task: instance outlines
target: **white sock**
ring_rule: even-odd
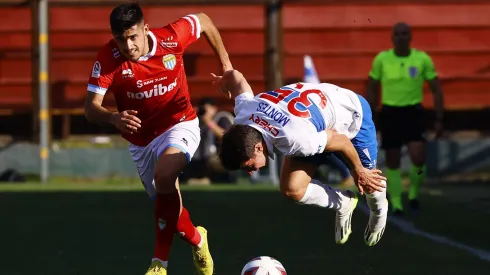
[[[169,268],[168,267],[168,261],[163,261],[157,258],[152,258],[152,262],[154,261],[158,261],[162,264],[165,269]]]
[[[340,209],[344,202],[350,201],[350,197],[346,191],[342,191],[325,184],[322,184],[320,181],[312,179],[308,185],[305,193],[303,197],[299,202],[301,204],[318,206],[324,208],[328,208],[336,210]]]
[[[200,248],[201,248],[203,244],[204,239],[202,235],[199,231],[196,230],[198,234],[199,234],[201,235],[201,239],[198,245],[196,246]]]
[[[366,192],[366,198],[368,206],[373,212],[377,212],[379,214],[383,214],[387,213],[388,205],[386,198],[386,188],[382,191],[376,191],[371,194],[367,194]],[[387,184],[383,181],[385,185]]]

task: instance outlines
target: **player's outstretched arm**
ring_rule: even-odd
[[[214,74],[210,74],[213,76],[213,80],[212,84],[218,89],[218,91],[228,96],[228,98],[234,98],[241,94],[246,93],[250,93],[253,97],[253,92],[249,84],[243,75],[243,74],[236,70],[230,70],[225,72],[224,72],[223,76],[218,76]]]
[[[381,171],[377,169],[371,170],[364,168],[358,154],[351,141],[346,136],[331,130],[327,130],[327,143],[325,149],[325,151],[341,153],[347,160],[350,167],[351,173],[355,180],[361,194],[364,194],[364,188],[369,190],[380,191],[386,187],[380,182],[387,179],[381,175]]]
[[[85,105],[85,115],[88,121],[96,124],[103,125],[112,125],[114,126],[123,132],[130,133],[137,132],[141,125],[141,120],[137,116],[137,111],[132,110],[124,111],[120,113],[111,112],[102,106],[104,95],[99,94],[95,93],[89,91],[87,97]]]
[[[201,32],[206,38],[210,46],[213,50],[219,59],[222,65],[223,72],[233,69],[230,59],[218,30],[212,21],[209,16],[204,13],[195,14],[199,20],[201,27]]]

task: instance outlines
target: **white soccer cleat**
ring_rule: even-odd
[[[351,223],[352,216],[358,202],[358,197],[353,191],[347,190],[346,192],[348,197],[350,197],[348,204],[346,201],[346,205],[337,211],[336,215],[335,226],[335,240],[337,244],[342,244],[346,243],[349,237],[352,232]]]
[[[376,210],[370,210],[369,220],[366,228],[364,234],[365,243],[369,246],[373,246],[377,244],[380,240],[385,230],[388,214],[388,201],[386,200],[385,206],[380,208]]]

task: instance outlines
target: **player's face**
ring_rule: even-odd
[[[411,40],[411,31],[409,26],[404,24],[401,24],[394,27],[393,31],[392,38],[394,46],[398,48],[408,48]]]
[[[132,61],[136,61],[142,56],[146,54],[149,48],[148,41],[148,25],[142,22],[128,29],[122,34],[113,34],[119,49],[124,56],[128,59]]]
[[[265,166],[267,161],[267,152],[263,149],[265,149],[262,145],[262,143],[258,143],[255,147],[255,149],[254,156],[250,159],[242,164],[242,169],[244,170],[250,175],[255,171],[256,171]]]

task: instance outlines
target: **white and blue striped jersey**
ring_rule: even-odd
[[[255,96],[251,93],[243,93],[235,98],[235,123],[251,126],[261,132],[269,150],[269,155],[273,157],[274,148],[285,155],[302,156],[309,156],[323,152],[327,143],[326,129],[331,129],[345,135],[350,139],[354,138],[360,130],[363,115],[362,108],[358,95],[351,91],[332,84],[324,83],[318,84],[298,83],[285,86],[273,91],[265,92]]]

